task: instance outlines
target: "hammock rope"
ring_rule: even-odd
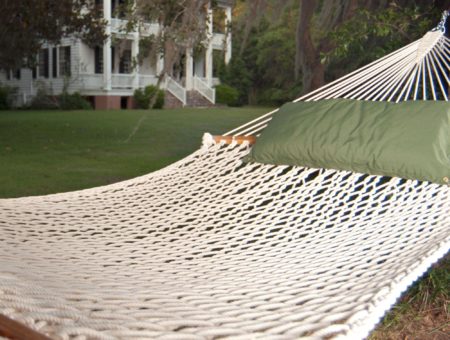
[[[295,100],[296,101],[313,101],[326,99],[341,98],[381,101],[393,101],[397,102],[411,100],[443,100],[448,101],[448,88],[450,84],[449,72],[450,68],[450,39],[445,36],[441,29],[427,32],[424,37],[384,57],[373,62],[368,65],[330,83]],[[258,134],[266,127],[272,116],[278,110],[275,110],[248,123],[226,133],[225,135],[245,135]]]
[[[361,339],[367,336],[404,290],[450,249],[449,217],[450,199],[448,187],[430,183],[332,170],[241,163],[249,150],[252,138],[216,138],[206,134],[202,147],[188,157],[157,172],[108,186],[61,194],[0,200],[0,313],[54,339]],[[342,96],[402,99],[447,99],[448,41],[440,30],[421,40],[300,99],[313,100]],[[272,112],[226,134],[245,136],[259,133],[271,118]],[[376,76],[389,83],[387,90],[375,85]],[[375,84],[369,95],[359,91],[366,83]]]

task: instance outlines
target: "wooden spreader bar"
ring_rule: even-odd
[[[238,144],[244,144],[242,143],[247,142],[251,145],[253,145],[256,141],[256,136],[251,135],[247,136],[226,136],[216,135],[212,137],[214,138],[215,143],[225,142],[226,144],[230,144],[234,142]]]
[[[52,340],[48,337],[24,325],[1,314],[0,315],[0,337],[5,337],[9,339],[16,340],[20,340],[24,339],[31,340]]]

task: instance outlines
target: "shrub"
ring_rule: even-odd
[[[278,107],[299,97],[301,93],[302,88],[298,85],[292,85],[289,90],[278,88],[268,88],[261,92],[257,94],[257,99],[258,104],[263,105],[270,106],[274,106]]]
[[[11,108],[13,104],[13,97],[17,92],[17,88],[13,87],[6,86],[0,85],[0,110],[7,110]]]
[[[221,80],[223,84],[226,84],[236,89],[237,89],[239,95],[238,98],[238,106],[248,104],[249,100],[250,91],[252,87],[253,79],[254,77],[243,59],[239,57],[233,57],[230,61],[226,67],[224,72],[222,72]]]
[[[136,108],[141,109],[148,109],[149,107],[149,98],[145,95],[144,90],[139,88],[134,91],[134,95],[133,96]]]
[[[239,99],[239,91],[235,88],[225,84],[222,84],[215,87],[216,91],[216,102],[220,104],[225,104],[229,106],[240,106]]]
[[[77,92],[76,92],[72,94],[66,93],[64,93],[58,96],[58,104],[60,109],[65,110],[91,110],[92,108],[91,104],[83,97]]]
[[[58,101],[57,101],[56,97],[50,94],[49,93],[45,87],[38,86],[37,92],[36,94],[31,101],[30,104],[29,108],[35,110],[45,110],[58,109],[59,107]]]
[[[42,95],[37,94],[31,101],[29,107],[30,109],[35,110],[49,110],[58,109],[59,107],[58,103],[55,97],[54,96]]]
[[[49,90],[44,86],[39,86],[36,95],[32,100],[30,104],[30,109],[37,110],[49,110],[53,109],[70,110],[91,110],[92,108],[91,104],[77,92],[70,94],[65,92],[57,96],[50,94]]]
[[[136,106],[136,108],[141,109],[149,109],[150,101],[156,93],[157,98],[152,108],[155,109],[159,109],[163,108],[164,104],[164,91],[160,89],[153,85],[149,85],[142,89],[136,89],[134,92],[134,99]]]
[[[56,98],[52,93],[52,89],[45,83],[41,81],[38,81],[36,86],[37,88],[37,93],[32,99],[30,103],[29,108],[35,110],[45,110],[58,109],[59,107],[58,102]]]

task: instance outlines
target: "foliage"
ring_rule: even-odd
[[[408,300],[418,304],[422,310],[428,309],[433,304],[441,305],[437,307],[443,308],[449,314],[450,310],[446,310],[450,301],[450,254],[446,254],[448,255],[441,261],[439,265],[435,265],[424,277],[423,279],[417,282],[410,288],[405,297]]]
[[[158,23],[159,31],[140,41],[140,51],[135,63],[141,63],[147,56],[154,62],[163,58],[163,66],[157,77],[156,87],[159,89],[163,80],[168,76],[181,79],[182,75],[181,67],[184,59],[189,55],[193,56],[205,47],[209,37],[209,28],[208,15],[210,8],[215,6],[216,1],[204,0],[135,0],[135,6],[129,6],[126,1],[121,9],[128,21],[124,31],[129,32],[142,28],[142,24],[146,22]],[[148,106],[154,107],[159,97],[153,96]]]
[[[92,109],[91,104],[77,92],[70,94],[65,90],[59,95],[53,95],[52,89],[48,87],[44,82],[39,82],[37,89],[37,94],[33,98],[29,106],[29,109],[36,110],[54,110],[58,109],[63,110],[88,110]]]
[[[136,89],[134,92],[134,99],[136,106],[136,108],[141,109],[149,109],[152,100],[156,95],[156,98],[152,107],[154,109],[162,109],[164,105],[164,101],[165,95],[163,90],[159,89],[155,85],[150,85],[142,89]]]
[[[445,333],[448,328],[448,322],[450,315],[450,253],[432,267],[425,276],[410,287],[400,300],[384,318],[381,324],[372,334],[369,339],[374,340],[415,338],[419,339],[440,339],[439,334],[443,335],[442,339],[446,338]],[[435,336],[429,337],[432,332]]]
[[[0,68],[17,68],[26,64],[31,65],[44,40],[57,44],[61,38],[73,35],[82,39],[91,45],[100,44],[104,39],[104,21],[101,17],[101,12],[94,9],[94,1],[88,0],[42,0],[36,1],[22,0],[0,1]]]
[[[7,110],[11,108],[13,103],[13,97],[17,92],[17,88],[4,85],[0,85],[0,110]]]
[[[295,57],[295,38],[293,34],[292,29],[285,21],[283,24],[277,25],[270,28],[260,34],[256,43],[256,48],[258,51],[256,58],[256,65],[260,75],[260,79],[264,85],[270,85],[277,88],[290,88],[295,82],[292,70],[292,62]],[[278,67],[273,67],[275,65]]]
[[[64,110],[91,110],[92,108],[91,104],[79,93],[77,92],[70,94],[66,92],[58,96],[57,99],[59,109]]]
[[[218,85],[215,87],[216,93],[216,102],[220,104],[224,104],[230,106],[240,106],[239,97],[239,92],[237,89],[225,84],[220,84],[222,85]]]
[[[233,57],[225,68],[225,69],[221,78],[222,83],[234,88],[238,91],[238,97],[236,105],[242,105],[248,103],[248,95],[250,87],[252,82],[251,75],[243,59],[238,57]]]
[[[135,9],[128,7],[127,14],[130,24],[126,29],[132,30],[139,26],[144,22],[158,22],[160,29],[157,34],[153,34],[148,38],[141,41],[141,52],[139,56],[139,61],[150,55],[154,59],[162,57],[164,60],[164,67],[159,77],[161,80],[166,74],[172,75],[175,65],[180,62],[181,58],[187,51],[191,51],[190,53],[199,48],[207,41],[207,34],[208,26],[206,21],[210,0],[137,0]]]
[[[335,47],[330,51],[321,55],[322,63],[327,64],[327,78],[331,80],[343,75],[350,70],[358,68],[395,50],[419,38],[438,23],[440,16],[440,11],[429,4],[409,6],[399,6],[393,1],[389,7],[376,11],[369,11],[363,8],[358,10],[355,15],[333,31],[329,32],[327,36]]]
[[[301,93],[344,75],[418,38],[439,22],[441,11],[447,7],[445,1],[435,0],[430,1],[420,0],[411,1],[401,0],[389,0],[377,2],[370,0],[333,0],[327,1],[313,0],[309,1],[287,0],[256,0],[251,2],[238,0],[233,21],[233,60],[243,64],[238,68],[239,72],[229,70],[222,81],[239,89],[242,98],[253,104],[269,101],[274,104],[297,97]],[[246,85],[248,79],[250,86],[240,86],[240,79],[234,79],[230,75],[241,77],[246,74],[242,81]],[[305,21],[299,20],[303,12]],[[230,64],[230,69],[236,66]],[[300,9],[300,5],[307,6]]]
[[[268,88],[260,92],[257,98],[257,102],[261,105],[280,106],[287,102],[291,101],[296,98],[301,91],[301,86],[295,86],[290,89],[284,89],[273,87]]]
[[[285,5],[280,7],[275,4],[266,12],[248,32],[246,24],[240,22],[247,20],[248,16],[246,11],[242,11],[239,16],[235,18],[236,23],[233,27],[233,56],[222,77],[222,82],[238,89],[240,95],[239,100],[240,104],[254,104],[275,105],[296,98],[300,91],[293,70],[293,62],[295,58],[295,46],[296,6],[286,6],[287,1],[282,1]]]
[[[56,96],[52,95],[52,90],[43,82],[38,82],[37,87],[37,92],[31,101],[29,108],[33,110],[49,110],[58,109],[59,105]]]

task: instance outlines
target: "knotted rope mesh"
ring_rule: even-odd
[[[119,338],[182,339],[209,339],[227,337],[238,339],[259,338],[283,339],[318,338],[333,336],[364,337],[405,288],[449,248],[450,240],[447,213],[450,207],[448,192],[438,185],[338,171],[242,164],[240,158],[249,151],[247,146],[226,146],[215,144],[196,152],[185,160],[156,173],[106,187],[71,193],[29,198],[1,200],[0,221],[0,312],[55,338],[66,339],[71,337],[109,339]]]
[[[160,171],[118,184],[76,192],[36,197],[0,200],[0,312],[56,339],[250,339],[315,339],[338,338],[356,339],[365,337],[405,289],[450,249],[449,217],[450,203],[448,187],[430,183],[331,170],[241,163],[250,146],[216,144],[206,137],[204,146],[190,156]],[[444,36],[438,37],[434,31],[426,39],[428,47],[416,42],[415,63],[428,60],[417,56],[430,55],[437,49],[445,50]],[[258,133],[270,119],[270,114],[229,133]],[[405,80],[403,99],[415,93],[410,76],[415,69],[392,79]],[[335,96],[353,93],[352,88],[339,88],[345,81],[336,83]],[[401,96],[396,84],[389,93]],[[425,86],[439,85],[434,79]],[[440,81],[449,80],[440,73]],[[417,93],[422,89],[419,79]],[[322,99],[309,97],[304,100]]]

